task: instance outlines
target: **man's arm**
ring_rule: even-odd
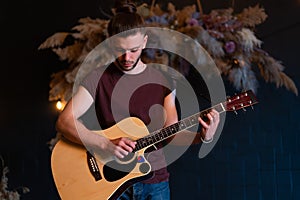
[[[122,158],[130,152],[135,148],[135,143],[130,140],[126,138],[121,138],[111,141],[104,137],[86,128],[78,119],[89,109],[92,104],[94,100],[88,91],[84,87],[80,86],[77,92],[68,103],[63,111],[58,118],[56,124],[56,128],[58,132],[62,133],[63,136],[69,140],[75,143],[83,145],[83,144],[93,148],[104,150],[109,152],[113,154],[118,157]]]
[[[86,128],[78,119],[89,109],[93,102],[93,98],[91,96],[85,88],[80,86],[77,92],[68,103],[62,112],[59,116],[56,123],[56,127],[57,131],[61,133],[64,137],[73,142],[79,144],[83,144],[83,139],[85,144],[86,142],[91,145],[98,140],[96,134]]]

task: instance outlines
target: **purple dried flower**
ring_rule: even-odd
[[[229,54],[234,52],[236,48],[236,46],[234,42],[232,41],[227,42],[225,43],[225,47],[224,47],[226,52],[229,53]]]
[[[194,18],[192,18],[188,21],[188,25],[193,26],[195,26],[199,25],[198,20]]]
[[[167,16],[169,15],[165,14],[161,16],[157,16],[155,15],[146,20],[146,23],[157,23],[165,25],[169,24],[167,17],[169,17]]]
[[[201,18],[200,17],[200,13],[199,12],[196,12],[192,13],[192,18],[197,19]]]

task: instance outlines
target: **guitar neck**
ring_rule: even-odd
[[[200,117],[205,119],[207,114],[211,109],[215,109],[217,112],[221,113],[227,111],[231,111],[235,112],[240,109],[244,109],[249,106],[251,106],[258,103],[256,97],[252,91],[248,90],[232,97],[230,97],[224,102],[202,111],[191,116],[183,119],[176,123],[169,126],[156,131],[140,139],[136,140],[137,143],[135,151],[148,147],[154,144],[162,141],[169,137],[170,137],[181,131],[185,130],[194,126],[198,124],[198,118]]]
[[[198,124],[199,124],[198,118],[200,117],[205,118],[206,114],[212,109],[214,109],[220,113],[224,112],[226,111],[226,107],[225,103],[219,103],[219,104],[190,116],[179,121],[178,122],[166,127],[159,130],[155,131],[148,135],[144,137],[137,140],[135,141],[137,142],[136,146],[135,151],[137,151],[141,149],[146,148],[152,145],[162,141],[182,131],[192,127]]]

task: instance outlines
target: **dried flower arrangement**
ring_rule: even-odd
[[[209,14],[203,14],[200,1],[197,1],[200,12],[197,12],[196,5],[187,6],[180,10],[176,10],[174,5],[169,2],[167,10],[162,10],[158,4],[154,5],[154,0],[152,5],[143,4],[138,7],[138,12],[142,15],[149,26],[166,27],[183,33],[198,41],[208,52],[215,62],[222,75],[230,81],[237,90],[244,90],[251,89],[255,92],[258,86],[256,75],[253,70],[253,67],[257,67],[261,75],[266,82],[275,83],[277,87],[285,86],[289,90],[297,95],[298,91],[293,81],[283,72],[284,66],[261,48],[262,41],[257,38],[254,33],[254,28],[266,20],[267,16],[263,8],[258,5],[244,9],[241,13],[234,14],[232,8],[212,10]],[[106,30],[108,21],[101,19],[92,19],[88,17],[79,20],[79,24],[72,28],[71,32],[58,32],[48,38],[40,45],[39,49],[50,49],[58,55],[60,59],[69,63],[69,67],[53,74],[50,84],[49,101],[59,100],[67,102],[71,97],[75,79],[80,65],[91,50],[108,37]],[[152,58],[158,62],[166,62],[167,57],[162,57],[158,55]],[[79,78],[82,78],[87,74],[83,72]]]
[[[19,200],[21,196],[19,192],[17,190],[9,191],[8,188],[8,179],[6,175],[9,172],[8,167],[4,166],[4,161],[2,157],[0,155],[0,159],[2,162],[2,172],[0,186],[0,199],[3,200]],[[23,188],[20,188],[23,194],[29,192],[29,188],[25,187],[21,187]]]

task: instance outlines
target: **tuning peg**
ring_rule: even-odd
[[[228,96],[225,98],[229,101],[227,102],[231,102],[231,98],[232,97]]]
[[[241,104],[241,106],[243,110],[243,111],[247,111],[246,110],[243,104]]]
[[[232,110],[236,115],[238,114],[236,110],[235,106],[234,107],[233,105]]]
[[[238,114],[236,110],[234,109],[236,108],[233,108],[233,112],[237,115]]]

